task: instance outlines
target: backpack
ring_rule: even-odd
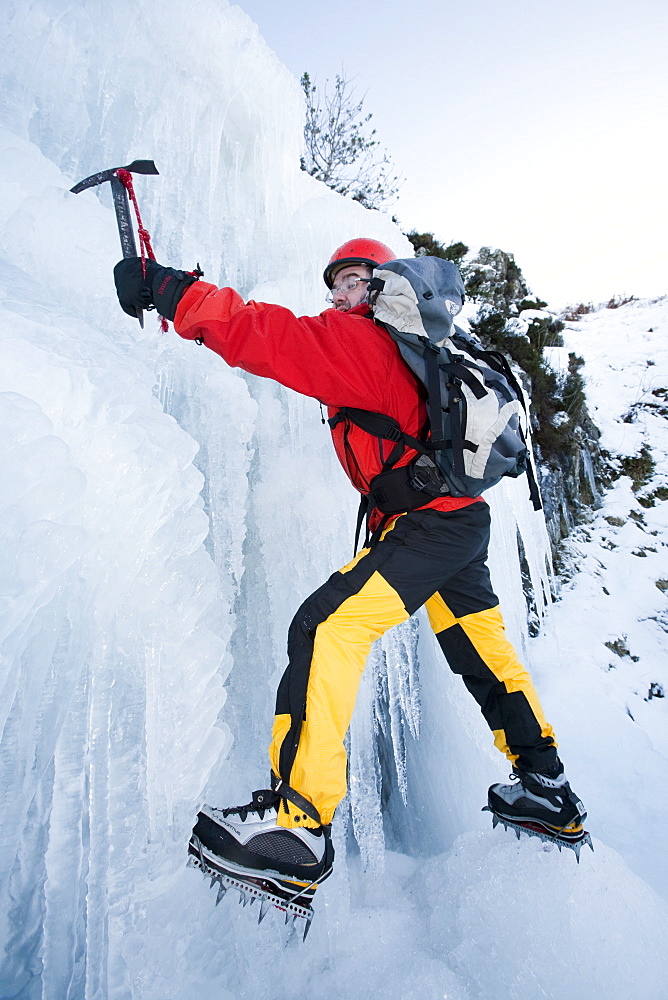
[[[413,259],[395,260],[375,268],[369,284],[369,302],[376,323],[384,327],[397,344],[404,360],[426,388],[429,423],[418,439],[404,433],[393,418],[345,406],[330,423],[346,418],[373,435],[396,443],[380,474],[373,479],[367,501],[389,515],[422,506],[438,496],[475,497],[498,483],[504,476],[517,477],[527,473],[534,510],[542,509],[530,456],[527,406],[522,388],[502,353],[482,350],[453,322],[464,301],[464,286],[457,266],[451,261],[427,255]],[[408,446],[419,452],[418,457],[406,466],[392,468]]]

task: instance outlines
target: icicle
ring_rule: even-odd
[[[416,618],[412,618],[385,635],[382,642],[385,653],[387,673],[388,705],[393,752],[398,784],[403,801],[407,803],[406,750],[405,726],[414,738],[419,737],[420,723],[420,704],[418,678],[418,622]]]
[[[597,487],[592,458],[590,451],[585,447],[581,447],[581,456],[584,470],[588,485],[591,491],[594,506],[600,506],[600,495]]]
[[[360,686],[354,715],[346,742],[349,753],[350,768],[349,791],[353,831],[359,846],[364,869],[379,874],[383,872],[385,845],[381,804],[381,791],[382,781],[378,745],[378,732],[380,727],[378,686],[385,673],[385,657],[380,643],[376,643],[373,648]]]

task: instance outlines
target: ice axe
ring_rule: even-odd
[[[73,194],[110,181],[123,256],[125,258],[138,256],[131,218],[128,196],[128,190],[133,201],[138,220],[143,259],[145,246],[149,252],[149,256],[153,256],[150,246],[150,238],[142,226],[134,193],[129,175],[133,173],[155,175],[159,173],[152,160],[135,160],[127,166],[104,170],[89,176],[70,189]],[[137,317],[143,329],[143,310],[137,309]]]

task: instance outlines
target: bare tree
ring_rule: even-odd
[[[395,198],[401,181],[386,152],[380,146],[374,129],[368,129],[372,114],[363,112],[364,99],[358,101],[351,83],[337,74],[333,93],[328,93],[326,84],[321,96],[306,71],[300,81],[305,96],[306,118],[304,129],[305,150],[301,160],[301,168],[342,195],[349,195],[367,208],[381,209]]]

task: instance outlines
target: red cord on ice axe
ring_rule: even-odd
[[[123,168],[116,169],[116,175],[123,184],[127,191],[135,212],[136,216],[143,276],[146,277],[146,259],[156,260],[155,256],[151,243],[151,238],[147,229],[143,226],[136,196],[134,191],[131,172]],[[160,326],[163,332],[167,332],[169,328],[167,319],[163,316],[159,316],[160,322]]]
[[[146,248],[151,259],[155,259],[150,243],[149,235],[142,225],[130,176],[131,172],[147,175],[157,175],[158,171],[152,160],[135,160],[124,167],[106,169],[91,175],[72,187],[71,191],[76,194],[106,182],[110,182],[123,257],[128,258],[138,257],[129,207],[128,192],[131,194],[139,224],[144,276],[146,275]],[[143,309],[137,308],[136,316],[143,329]],[[121,173],[127,177],[127,181],[121,179]],[[168,329],[163,319],[164,329]]]

